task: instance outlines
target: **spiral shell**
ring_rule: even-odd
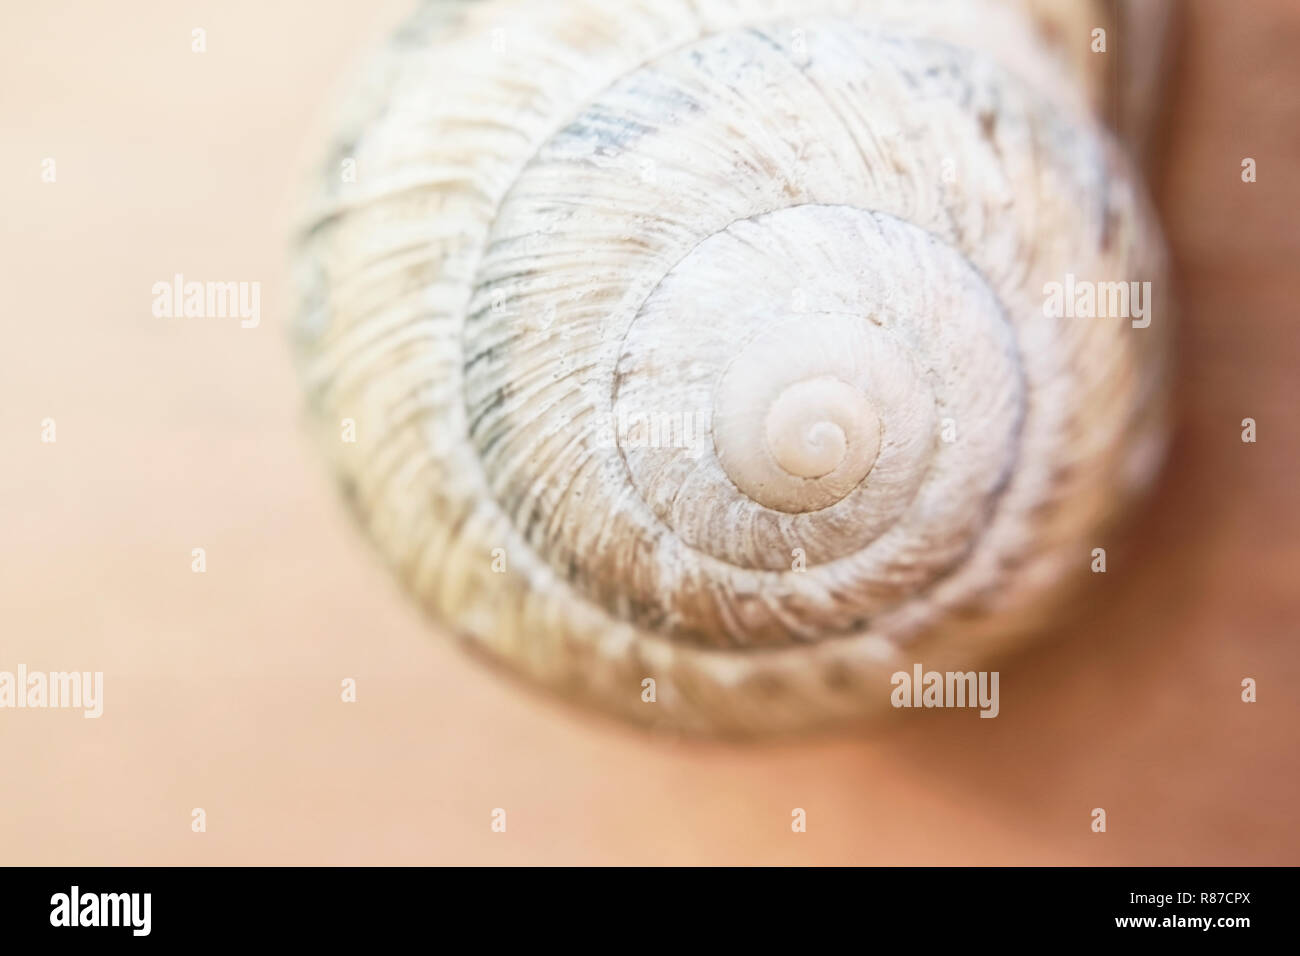
[[[964,662],[1042,624],[1121,508],[1152,477],[1162,442],[1165,316],[1140,329],[1123,320],[1045,317],[1044,286],[1067,275],[1163,283],[1161,244],[1141,190],[1096,112],[1107,93],[1103,68],[1056,53],[1033,33],[1049,20],[1034,4],[972,0],[574,0],[567,2],[431,2],[399,36],[345,114],[328,178],[301,244],[305,299],[296,334],[312,416],[362,523],[412,591],[452,630],[534,680],[641,722],[729,734],[799,729],[888,707],[887,675],[903,666]],[[1089,20],[1051,22],[1084,44]],[[338,163],[355,161],[356,183],[339,183]],[[338,440],[342,420],[355,421],[356,443]]]

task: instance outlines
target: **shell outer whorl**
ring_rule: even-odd
[[[990,54],[1006,37],[956,46],[939,23],[978,6],[1010,31],[1026,26],[1009,7],[937,0],[915,14],[892,2],[632,1],[616,10],[582,0],[563,8],[504,0],[466,9],[454,26],[408,31],[381,84],[388,103],[347,136],[365,180],[360,193],[321,216],[303,244],[303,262],[315,279],[299,350],[314,410],[371,537],[438,619],[532,678],[635,719],[713,731],[786,730],[881,709],[889,694],[882,677],[923,649],[935,663],[1038,619],[1082,543],[1147,479],[1157,432],[1163,330],[1043,318],[1042,285],[1067,273],[1159,279],[1160,245],[1142,195],[1060,67],[1032,60],[1021,67],[1056,83],[1026,84]],[[510,57],[484,58],[496,15],[509,14]],[[328,434],[346,417],[358,422],[358,444],[340,451]],[[645,677],[657,679],[659,707],[647,711],[639,693]]]

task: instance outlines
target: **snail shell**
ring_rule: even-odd
[[[347,109],[299,250],[305,300],[295,332],[311,416],[362,524],[410,589],[450,630],[532,680],[640,722],[729,735],[794,730],[887,709],[892,671],[965,663],[1043,625],[1122,507],[1152,478],[1162,445],[1165,314],[1142,329],[1125,320],[1045,317],[1044,285],[1070,276],[1163,284],[1163,251],[1145,197],[1097,111],[1108,96],[1105,68],[1043,41],[1044,29],[1084,51],[1093,11],[1025,2],[840,0],[488,0],[428,3],[393,43]],[[339,163],[351,159],[357,182],[340,182]],[[356,442],[340,441],[341,421],[354,421]]]

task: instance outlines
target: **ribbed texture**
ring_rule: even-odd
[[[1098,534],[1151,475],[1161,443],[1161,388],[1167,310],[1144,330],[1124,320],[1044,317],[1044,284],[1065,278],[1163,283],[1160,241],[1123,161],[1091,114],[1103,82],[1059,65],[1028,32],[1035,24],[1012,4],[700,0],[549,4],[504,1],[431,6],[404,36],[348,113],[335,154],[357,159],[359,183],[329,183],[302,244],[306,299],[297,337],[314,420],[368,532],[414,591],[444,624],[528,676],[636,719],[691,729],[741,733],[794,729],[887,706],[885,675],[924,655],[927,666],[959,661],[1041,623],[1062,580],[1086,566]],[[343,418],[357,421],[357,444],[338,441]],[[644,677],[656,679],[658,703],[641,702]]]

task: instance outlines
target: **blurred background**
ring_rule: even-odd
[[[0,864],[860,864],[1300,864],[1300,643],[1300,511],[1297,507],[1300,260],[1300,6],[1292,0],[1186,0],[1151,179],[1173,251],[1183,309],[1178,348],[1178,423],[1164,479],[1135,522],[1133,545],[1105,576],[1102,598],[1035,649],[1004,664],[1000,719],[938,709],[888,726],[797,743],[739,746],[650,737],[530,692],[463,655],[400,592],[351,523],[304,431],[286,330],[294,305],[286,253],[292,213],[332,104],[362,58],[411,10],[411,0],[134,0],[126,4],[8,3],[0,32],[0,439],[0,669],[104,671],[104,716],[87,721],[78,710],[0,710]],[[151,287],[175,275],[261,282],[261,323],[153,317]],[[1242,678],[1258,680],[1258,703],[1241,703]],[[1091,808],[1107,809],[1108,832],[1091,833]],[[1242,418],[1257,419],[1258,443],[1240,441]],[[1241,183],[1241,160],[1257,159],[1258,183]],[[808,811],[807,833],[790,832],[793,807]],[[507,833],[490,831],[495,807],[509,812]],[[344,678],[357,681],[357,703],[339,701]],[[192,573],[192,549],[205,548],[207,573]],[[206,30],[207,53],[190,52],[194,28]],[[192,809],[206,810],[207,832],[191,831]],[[57,442],[40,441],[44,419],[55,420]],[[45,159],[55,159],[56,181],[42,182]]]

